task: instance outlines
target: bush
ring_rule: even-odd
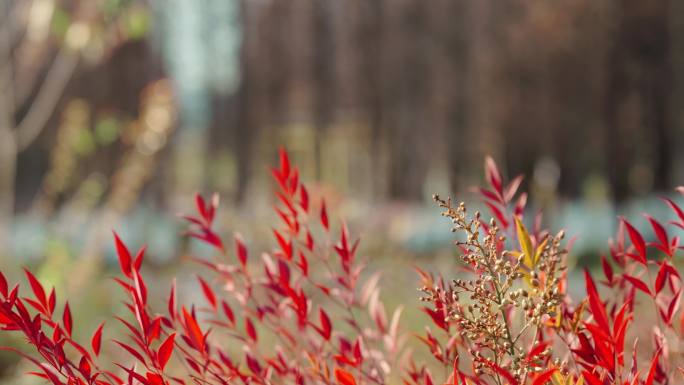
[[[486,159],[486,178],[489,186],[478,191],[494,218],[486,222],[478,212],[469,215],[465,205],[434,197],[456,232],[464,233],[463,241],[456,242],[468,278],[450,281],[418,268],[430,326],[419,338],[443,370],[441,378],[431,373],[426,363],[417,362],[406,352],[399,309],[389,318],[378,296],[378,275],[363,273],[364,264],[355,257],[359,242],[351,237],[344,223],[334,232],[324,200],[313,202],[285,152],[281,151],[280,166],[272,172],[278,188],[275,209],[279,222],[273,232],[276,248],[256,259],[237,234],[232,241],[234,252],[228,252],[227,241],[212,228],[219,200],[196,197],[197,214],[184,217],[190,224],[188,235],[214,247],[215,259],[194,259],[211,270],[211,277],[198,276],[198,284],[205,297],[203,305],[179,306],[174,282],[163,313],[150,308],[145,280],[140,271],[145,250],[134,253],[114,234],[122,275],[116,279],[126,295],[128,314],[115,317],[129,331],[127,336],[113,338],[129,361],[106,362],[100,354],[104,324],[97,327],[87,345],[72,339],[73,322],[68,302],[58,316],[55,289],[49,291],[27,270],[26,275],[33,296],[20,296],[18,285],[11,288],[0,272],[0,324],[5,331],[23,333],[34,353],[12,350],[36,365],[34,374],[53,384],[308,384],[385,384],[402,379],[405,384],[558,384],[664,384],[677,382],[681,356],[677,349],[684,327],[684,313],[680,309],[681,279],[672,259],[679,247],[679,238],[670,236],[663,224],[648,216],[657,242],[647,243],[639,231],[623,218],[616,240],[610,242],[609,258],[602,257],[601,291],[589,272],[584,271],[587,297],[573,300],[567,290],[567,249],[561,232],[553,235],[542,228],[540,214],[525,227],[526,195],[516,193],[523,179],[519,176],[506,185],[492,159]],[[636,309],[654,309],[652,330],[632,328]],[[664,199],[679,218],[673,225],[684,229],[684,213],[672,200]],[[236,340],[241,351],[228,349]]]

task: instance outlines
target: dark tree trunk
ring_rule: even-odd
[[[331,0],[313,0],[312,24],[314,45],[313,60],[313,120],[315,132],[314,154],[316,179],[321,179],[321,168],[322,140],[326,130],[333,120],[335,101],[335,52],[333,32],[332,27]]]

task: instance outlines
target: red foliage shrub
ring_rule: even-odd
[[[464,204],[453,206],[449,199],[434,198],[463,238],[457,242],[467,279],[447,280],[418,268],[427,307],[422,308],[433,327],[418,337],[446,373],[439,379],[422,363],[399,359],[403,338],[400,331],[400,310],[389,319],[378,297],[377,276],[361,279],[364,266],[356,256],[358,241],[351,238],[344,222],[335,233],[323,201],[313,202],[285,152],[281,151],[280,166],[272,172],[278,187],[275,209],[280,222],[273,232],[276,248],[256,259],[237,234],[232,246],[212,228],[219,200],[196,197],[197,214],[184,217],[190,224],[189,235],[212,246],[217,255],[212,259],[194,258],[213,272],[211,277],[197,277],[206,304],[183,306],[177,302],[175,282],[171,287],[165,311],[151,309],[144,277],[140,274],[145,248],[134,253],[114,234],[122,276],[116,279],[128,298],[126,305],[129,314],[115,317],[129,333],[112,340],[130,360],[126,362],[99,362],[103,325],[96,328],[88,345],[72,339],[73,320],[67,302],[58,317],[55,289],[48,291],[29,271],[25,271],[33,296],[20,296],[18,285],[11,287],[0,272],[0,325],[2,330],[22,333],[35,352],[15,351],[36,365],[34,374],[53,384],[249,384],[311,383],[351,385],[363,383],[385,384],[402,377],[404,384],[478,384],[545,385],[669,384],[679,382],[682,356],[678,350],[684,328],[684,311],[680,310],[681,278],[672,259],[680,248],[679,238],[668,233],[668,225],[684,229],[684,212],[672,200],[664,199],[679,219],[666,225],[648,216],[656,242],[648,242],[636,228],[623,218],[616,238],[609,243],[609,256],[601,259],[603,278],[598,284],[585,270],[586,298],[574,299],[567,293],[567,252],[562,232],[552,235],[541,227],[541,215],[536,216],[528,231],[524,221],[526,194],[516,194],[523,178],[518,177],[506,185],[493,160],[486,159],[486,176],[489,186],[478,191],[494,218],[486,222],[477,211],[470,216]],[[653,327],[643,331],[634,327],[635,311],[645,309],[653,318]]]
[[[122,276],[116,279],[128,297],[126,305],[131,315],[116,317],[129,331],[127,339],[116,338],[112,340],[130,356],[131,362],[115,363],[122,371],[116,374],[98,364],[102,335],[102,325],[96,329],[89,348],[71,339],[72,321],[68,303],[64,307],[62,320],[55,318],[56,298],[54,288],[49,295],[30,272],[25,271],[34,297],[21,297],[17,285],[10,291],[4,276],[0,275],[0,324],[3,330],[21,332],[35,349],[35,356],[16,351],[37,365],[38,371],[32,374],[42,377],[54,384],[163,384],[296,383],[337,383],[349,385],[359,382],[384,384],[402,345],[398,330],[400,312],[395,312],[390,322],[378,297],[377,278],[360,279],[365,266],[355,257],[359,241],[352,239],[343,222],[338,234],[334,234],[324,201],[311,203],[307,188],[300,182],[298,168],[291,166],[286,152],[281,151],[280,166],[272,172],[279,189],[276,193],[278,203],[274,208],[281,222],[272,232],[278,247],[271,253],[265,253],[255,261],[240,237],[234,236],[234,253],[228,252],[225,241],[212,227],[218,203],[217,196],[206,202],[200,195],[196,196],[197,214],[183,217],[191,224],[189,235],[212,246],[218,254],[211,260],[194,258],[214,273],[212,279],[197,276],[207,306],[178,306],[175,282],[170,289],[167,311],[159,313],[149,307],[145,281],[140,272],[145,249],[132,254],[118,236],[114,235]],[[225,338],[237,341],[241,351],[238,357],[223,346],[234,345]],[[179,360],[176,370],[167,370],[172,356]],[[220,296],[213,288],[219,285],[224,289]]]
[[[483,221],[477,212],[469,216],[463,203],[453,208],[450,200],[435,199],[454,225],[453,231],[464,233],[465,241],[457,242],[467,273],[473,277],[469,280],[455,280],[447,284],[444,278],[420,271],[423,282],[424,299],[433,305],[424,309],[440,332],[428,331],[421,339],[440,363],[452,370],[448,382],[456,384],[543,384],[572,385],[643,384],[648,385],[678,383],[682,380],[681,354],[679,349],[684,331],[684,311],[680,310],[682,281],[672,260],[681,243],[679,237],[669,235],[666,226],[646,214],[657,242],[646,242],[643,235],[625,219],[621,218],[617,237],[609,242],[609,257],[601,257],[602,272],[601,291],[590,273],[584,270],[587,298],[574,299],[567,292],[566,249],[562,246],[563,232],[553,235],[541,227],[541,214],[535,217],[529,232],[523,223],[526,194],[515,195],[522,179],[518,176],[506,186],[492,159],[486,159],[487,188],[479,189],[479,193],[495,220]],[[424,368],[412,364],[408,383],[433,383],[432,375]],[[668,224],[684,230],[684,212],[670,199],[662,198],[679,219]],[[643,320],[634,328],[635,310],[643,312]]]

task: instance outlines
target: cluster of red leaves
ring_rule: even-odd
[[[122,277],[115,279],[129,297],[126,305],[131,317],[114,317],[128,329],[127,340],[111,339],[131,359],[129,363],[110,363],[120,368],[117,372],[100,369],[95,359],[100,352],[103,324],[93,334],[90,352],[71,338],[72,319],[67,303],[61,321],[52,319],[57,300],[53,289],[48,297],[39,281],[26,271],[34,297],[20,297],[18,285],[9,291],[5,277],[0,274],[0,326],[4,331],[21,331],[40,357],[17,351],[41,369],[34,373],[54,384],[130,384],[158,385],[175,384],[327,384],[386,383],[403,341],[399,333],[400,309],[389,320],[379,296],[378,274],[361,280],[364,265],[357,260],[358,241],[351,238],[345,224],[341,223],[336,236],[323,199],[314,203],[284,150],[280,151],[280,166],[272,171],[277,186],[275,210],[280,222],[272,231],[277,247],[253,259],[240,235],[234,235],[234,253],[228,251],[224,240],[213,228],[218,202],[216,195],[209,201],[196,196],[197,214],[183,217],[192,225],[188,235],[212,246],[216,253],[212,258],[192,258],[213,272],[212,278],[196,277],[207,305],[178,306],[175,281],[170,290],[166,314],[154,312],[148,304],[147,287],[140,271],[145,248],[133,255],[115,233],[115,241]],[[177,365],[167,365],[173,356],[177,359]]]
[[[400,308],[389,318],[379,297],[378,274],[361,279],[364,266],[357,258],[358,240],[352,240],[344,223],[333,227],[324,200],[312,198],[285,152],[281,150],[279,167],[272,170],[277,189],[274,209],[279,222],[272,230],[275,248],[256,259],[237,233],[229,243],[213,228],[219,199],[196,197],[197,214],[184,217],[190,224],[188,235],[210,245],[216,253],[209,258],[192,257],[212,272],[211,277],[196,277],[205,302],[202,306],[178,304],[175,281],[171,287],[165,311],[157,312],[148,305],[148,292],[141,270],[145,248],[134,254],[114,235],[122,276],[115,279],[125,292],[128,315],[114,317],[127,331],[126,338],[113,337],[110,341],[121,349],[121,362],[98,363],[103,337],[103,324],[95,329],[88,347],[72,339],[73,321],[68,302],[64,304],[60,317],[56,315],[57,300],[54,288],[49,291],[27,270],[26,275],[33,296],[24,296],[0,274],[0,329],[22,334],[34,349],[32,354],[9,348],[36,365],[37,371],[30,373],[56,385],[282,384],[386,384],[392,377],[390,368],[396,367],[404,339],[399,330]],[[609,243],[610,256],[601,258],[603,277],[598,283],[585,270],[586,298],[576,300],[566,294],[566,276],[558,281],[558,291],[565,296],[555,316],[545,319],[521,358],[537,370],[521,382],[505,368],[505,362],[489,362],[495,376],[481,376],[465,367],[474,361],[462,358],[475,354],[446,312],[447,298],[436,297],[431,307],[422,308],[437,330],[427,329],[419,339],[445,370],[444,378],[437,379],[424,364],[409,358],[401,363],[400,374],[405,385],[461,384],[558,385],[639,385],[672,384],[681,381],[682,355],[676,350],[684,332],[684,313],[680,305],[683,282],[673,260],[680,247],[680,237],[670,235],[668,226],[684,229],[684,212],[674,201],[664,198],[678,220],[664,224],[647,215],[655,242],[649,242],[629,221],[621,219],[617,237]],[[544,247],[548,232],[541,227],[541,215],[537,215],[529,233],[522,224],[527,194],[518,194],[522,176],[506,184],[493,160],[486,159],[487,188],[477,190],[509,240],[497,240],[500,251],[520,244],[521,255]],[[635,310],[653,307],[654,326],[646,331],[634,327]],[[448,294],[444,278],[418,269],[424,285]],[[478,272],[471,266],[464,267],[470,275]]]
[[[537,344],[528,344],[525,356],[528,361],[549,347],[566,365],[561,366],[547,359],[539,369],[540,375],[527,378],[531,384],[580,385],[644,385],[681,383],[684,373],[684,363],[679,349],[684,337],[684,312],[681,308],[682,280],[674,262],[677,251],[681,249],[679,236],[671,235],[672,230],[684,230],[684,210],[670,198],[662,198],[678,220],[663,224],[649,215],[644,215],[651,227],[653,242],[647,242],[643,234],[625,218],[620,218],[617,236],[609,241],[609,257],[601,256],[602,287],[598,287],[590,272],[585,269],[586,299],[573,299],[566,292],[566,275],[560,280],[558,288],[565,298],[555,319],[551,318],[535,337]],[[442,333],[436,334],[426,327],[426,336],[419,336],[437,361],[452,370],[444,382],[456,384],[501,384],[522,385],[506,370],[498,366],[494,367],[497,377],[471,375],[459,362],[460,355],[476,354],[454,330],[455,322],[447,320],[443,302],[437,299],[431,308],[424,308],[434,326]],[[485,164],[488,187],[477,190],[483,201],[513,244],[523,245],[519,228],[517,232],[513,223],[522,223],[526,200],[526,194],[515,197],[522,180],[520,175],[505,186],[500,172],[489,157]],[[436,382],[425,367],[411,364],[406,383],[431,385]],[[524,233],[530,249],[535,250],[548,232],[541,228],[541,216],[537,214],[531,234]],[[444,278],[419,270],[424,285],[439,288],[447,294]],[[634,324],[635,310],[643,312],[641,324]],[[502,239],[500,246],[502,250],[507,246]],[[467,272],[474,273],[473,268],[466,266]],[[684,195],[684,187],[677,190]],[[646,328],[643,323],[653,323]],[[486,229],[487,223],[481,225]]]

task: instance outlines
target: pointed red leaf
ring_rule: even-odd
[[[288,178],[290,174],[290,168],[291,168],[288,154],[282,146],[279,150],[280,162],[280,171],[282,176],[284,180]]]
[[[668,256],[672,256],[671,255],[667,233],[665,229],[659,222],[649,215],[644,215],[649,221],[660,243],[660,249],[664,251]]]
[[[197,277],[197,278],[200,284],[205,297],[210,304],[214,311],[216,311],[217,307],[217,303],[216,296],[213,290],[209,285],[202,277],[198,276]]]
[[[8,293],[8,283],[4,275],[0,271],[0,293],[3,297],[7,297]]]
[[[340,368],[336,368],[334,371],[334,374],[337,381],[338,385],[356,385],[356,381],[353,375],[350,373]]]
[[[667,279],[669,270],[667,268],[667,261],[662,261],[656,278],[655,285],[655,290],[656,294],[660,293],[662,290]]]
[[[503,198],[502,183],[502,178],[497,166],[494,160],[488,155],[485,160],[485,172],[486,178],[490,185],[501,198]]]
[[[684,211],[674,202],[671,199],[663,197],[662,200],[666,202],[666,203],[675,213],[679,219],[681,224],[684,224]]]
[[[307,190],[305,186],[301,184],[300,189],[300,207],[301,207],[303,211],[308,213],[309,205],[309,195]]]
[[[322,200],[321,206],[320,217],[320,221],[322,225],[326,231],[329,231],[329,223],[327,209],[325,200]]]
[[[119,260],[120,266],[122,271],[127,277],[132,278],[132,260],[131,255],[125,244],[121,240],[117,233],[113,232],[115,240],[115,244],[117,253]]]
[[[650,368],[645,383],[644,381],[644,385],[653,385],[654,380],[657,366],[659,358],[661,353],[659,349],[654,356],[651,362]]]
[[[254,342],[256,342],[258,338],[256,330],[254,325],[250,318],[246,318],[245,321],[245,329],[250,339]]]
[[[601,301],[597,291],[596,287],[592,278],[588,271],[585,268],[585,281],[587,294],[589,298],[589,302],[592,314],[600,327],[607,331],[610,330],[607,316],[604,305]]]
[[[99,356],[101,345],[102,336],[104,324],[104,322],[99,325],[99,326],[94,333],[91,339],[91,344],[93,351],[97,357],[98,356]]]
[[[248,257],[248,252],[246,246],[245,246],[241,236],[239,234],[235,234],[236,253],[239,261],[243,268],[246,266],[247,259]]]
[[[320,310],[319,308],[319,318],[321,325],[319,332],[326,340],[330,340],[332,329],[332,327],[330,319],[326,312],[321,308]]]
[[[235,323],[235,318],[234,313],[232,309],[226,301],[222,301],[222,308],[224,313],[233,326]]]
[[[166,340],[162,343],[157,351],[157,359],[160,367],[163,371],[170,358],[174,348],[174,343],[176,334],[172,332],[172,334],[168,336]]]
[[[551,368],[535,377],[533,383],[532,381],[532,385],[545,385],[551,378],[556,371],[558,369],[554,368]]]
[[[638,261],[645,265],[646,263],[646,246],[643,237],[640,232],[631,225],[628,221],[623,218],[622,221],[625,225],[632,243],[636,250],[638,254]]]
[[[47,298],[43,287],[33,274],[28,270],[24,269],[25,274],[33,291],[34,295],[38,301],[43,307],[46,311],[49,308]]]
[[[204,336],[195,318],[187,311],[185,307],[182,307],[182,312],[185,323],[186,331],[193,343],[196,349],[202,352],[205,350],[205,345]]]
[[[602,254],[601,258],[601,262],[604,273],[605,276],[609,286],[612,286],[613,282],[614,274],[612,267],[606,258]]]
[[[485,363],[489,366],[496,372],[508,381],[509,385],[518,385],[518,382],[512,374],[507,370],[501,367],[495,363],[487,360],[485,360]]]
[[[68,336],[71,336],[72,334],[73,320],[70,308],[68,302],[65,305],[62,319],[63,321],[63,325]]]
[[[168,311],[170,319],[175,321],[177,313],[176,300],[177,302],[176,295],[176,279],[174,278],[172,282],[168,303]]]
[[[631,276],[627,274],[624,274],[623,276],[638,289],[642,291],[650,296],[652,295],[651,292],[648,287],[643,281],[638,278]]]

